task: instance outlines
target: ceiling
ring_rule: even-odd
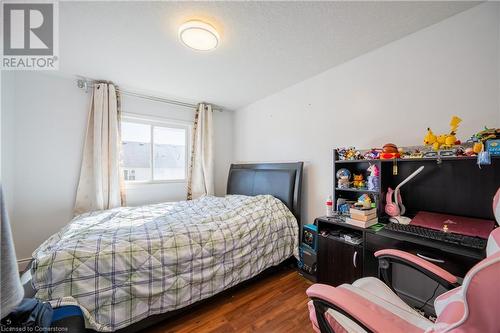
[[[59,2],[60,69],[63,73],[113,81],[125,88],[192,102],[207,101],[232,109],[239,108],[362,54],[465,10],[477,4],[473,2],[402,2]],[[221,36],[220,46],[213,52],[194,52],[177,41],[177,29],[180,24],[195,17],[215,25]]]

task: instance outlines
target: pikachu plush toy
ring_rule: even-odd
[[[460,144],[456,137],[456,134],[459,124],[463,120],[456,116],[452,116],[450,123],[450,130],[449,134],[435,135],[430,128],[426,129],[429,130],[424,138],[424,145],[432,146],[434,150],[444,149],[448,149],[453,147],[453,145]]]

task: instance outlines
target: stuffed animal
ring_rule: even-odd
[[[437,137],[434,134],[430,128],[427,128],[427,132],[428,131],[425,137],[424,138],[424,145],[432,145],[437,141]]]
[[[456,139],[456,134],[458,127],[462,120],[458,116],[453,116],[450,121],[450,130],[449,134],[445,134],[435,135],[430,128],[427,128],[427,133],[424,138],[424,144],[431,146],[435,150],[442,149],[440,148],[448,149],[453,147],[453,145],[460,144],[460,141]]]
[[[440,147],[445,144],[446,136],[446,134],[442,134],[437,136],[437,143],[438,145],[436,150]]]

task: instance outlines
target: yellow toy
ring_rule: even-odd
[[[448,134],[435,135],[430,128],[427,128],[428,132],[424,138],[424,145],[432,145],[433,149],[437,150],[441,148],[446,148],[444,149],[450,148],[458,142],[456,136],[456,132],[460,123],[462,120],[456,116],[452,116],[450,123],[450,133]]]
[[[473,144],[473,148],[472,148],[474,153],[477,154],[479,154],[482,150],[483,152],[483,143],[481,142],[477,142]]]
[[[362,174],[356,175],[358,174],[354,174],[353,179],[353,186],[357,188],[360,188],[365,187],[365,181],[363,180],[363,176]]]
[[[434,149],[437,150],[442,146],[445,144],[446,136],[446,134],[442,134],[437,136],[437,141],[433,146]]]
[[[424,144],[427,145],[432,145],[437,141],[437,137],[434,134],[430,128],[427,128],[428,131],[425,137],[424,138]]]
[[[450,122],[451,132],[456,132],[460,123],[461,123],[462,119],[456,116],[453,116]]]

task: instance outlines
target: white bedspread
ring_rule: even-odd
[[[81,307],[85,315],[88,327],[100,331],[112,331],[122,328],[149,316],[178,309],[213,295],[252,277],[270,266],[276,265],[292,255],[298,256],[298,229],[297,222],[293,215],[281,201],[269,195],[251,196],[204,197],[196,200],[135,207],[126,207],[90,213],[78,216],[64,228],[41,245],[33,254],[35,260],[32,270],[33,284],[37,292],[36,297],[51,301],[53,306],[74,304]]]

